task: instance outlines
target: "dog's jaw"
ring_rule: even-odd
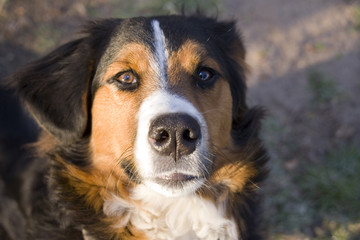
[[[142,104],[139,110],[137,118],[138,126],[135,144],[135,159],[139,173],[144,184],[153,190],[168,197],[173,197],[185,195],[195,192],[203,183],[211,165],[208,147],[208,132],[206,123],[200,112],[187,100],[179,96],[169,93],[164,90],[159,90],[150,95]],[[195,151],[189,155],[182,157],[179,162],[183,163],[178,164],[169,157],[160,155],[150,147],[148,137],[149,127],[152,120],[160,115],[169,113],[184,113],[190,115],[199,123],[202,136]],[[183,174],[188,176],[192,176],[191,180],[182,182],[179,186],[172,186],[160,183],[155,179],[165,179],[172,174]],[[166,164],[168,167],[162,167],[161,164]],[[186,166],[183,162],[187,162]]]

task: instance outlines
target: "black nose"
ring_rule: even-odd
[[[191,154],[196,148],[201,137],[201,132],[199,123],[195,119],[189,115],[182,113],[174,113],[162,115],[153,120],[150,125],[149,134],[149,141],[154,150],[163,155],[167,155],[172,157],[176,160],[182,156]]]

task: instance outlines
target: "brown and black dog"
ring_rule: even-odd
[[[81,38],[65,44],[43,58],[28,65],[10,77],[10,88],[14,90],[38,124],[43,129],[38,140],[32,147],[36,152],[30,159],[17,183],[4,182],[0,213],[16,203],[14,214],[2,214],[2,234],[6,240],[15,236],[19,239],[190,239],[260,239],[258,224],[259,199],[257,191],[266,174],[267,155],[259,139],[260,121],[264,112],[258,108],[247,108],[245,77],[246,72],[245,49],[233,22],[222,22],[208,17],[163,16],[159,17],[102,20],[89,23]],[[6,193],[8,186],[20,186],[16,197]]]

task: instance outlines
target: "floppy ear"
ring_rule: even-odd
[[[101,54],[99,48],[104,48],[112,31],[109,26],[112,28],[115,24],[107,21],[96,22],[89,24],[86,37],[65,44],[38,61],[32,62],[10,77],[9,81],[10,87],[14,89],[17,94],[23,101],[30,112],[40,125],[43,128],[52,134],[62,142],[67,142],[72,141],[81,137],[85,134],[87,128],[89,115],[90,101],[89,90],[96,66],[95,65]]]
[[[237,32],[235,22],[218,22],[214,28],[217,38],[217,43],[221,48],[224,55],[223,57],[224,67],[227,71],[228,76],[227,77],[230,85],[233,101],[232,126],[232,136],[236,143],[241,144],[247,143],[250,139],[257,138],[261,124],[259,123],[265,114],[263,109],[260,107],[254,107],[249,109],[246,103],[246,74],[249,70],[249,68],[245,61],[246,52],[241,37]]]
[[[87,108],[86,103],[89,80],[92,76],[91,59],[86,50],[85,39],[80,39],[68,43],[60,47],[43,58],[39,60],[29,64],[12,76],[10,82],[11,87],[14,88],[17,94],[24,102],[29,111],[42,127],[62,141],[66,141],[73,138],[81,136],[85,131],[87,120]]]
[[[248,67],[245,61],[245,57],[246,53],[241,37],[237,32],[235,22],[218,22],[214,24],[213,31],[215,36],[215,41],[217,42],[217,46],[221,49],[223,54],[222,58],[223,62],[223,66],[226,70],[228,76],[226,76],[229,82],[231,90],[233,101],[233,129],[236,129],[241,123],[242,114],[247,110],[246,99],[246,72],[248,71]]]

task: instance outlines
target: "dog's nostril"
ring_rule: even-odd
[[[182,138],[186,141],[190,141],[188,142],[195,141],[199,138],[199,133],[200,133],[198,129],[185,129],[182,135]]]
[[[152,139],[157,143],[162,143],[166,141],[169,137],[169,133],[165,130],[159,130],[155,132],[153,132],[153,134],[149,136]]]

